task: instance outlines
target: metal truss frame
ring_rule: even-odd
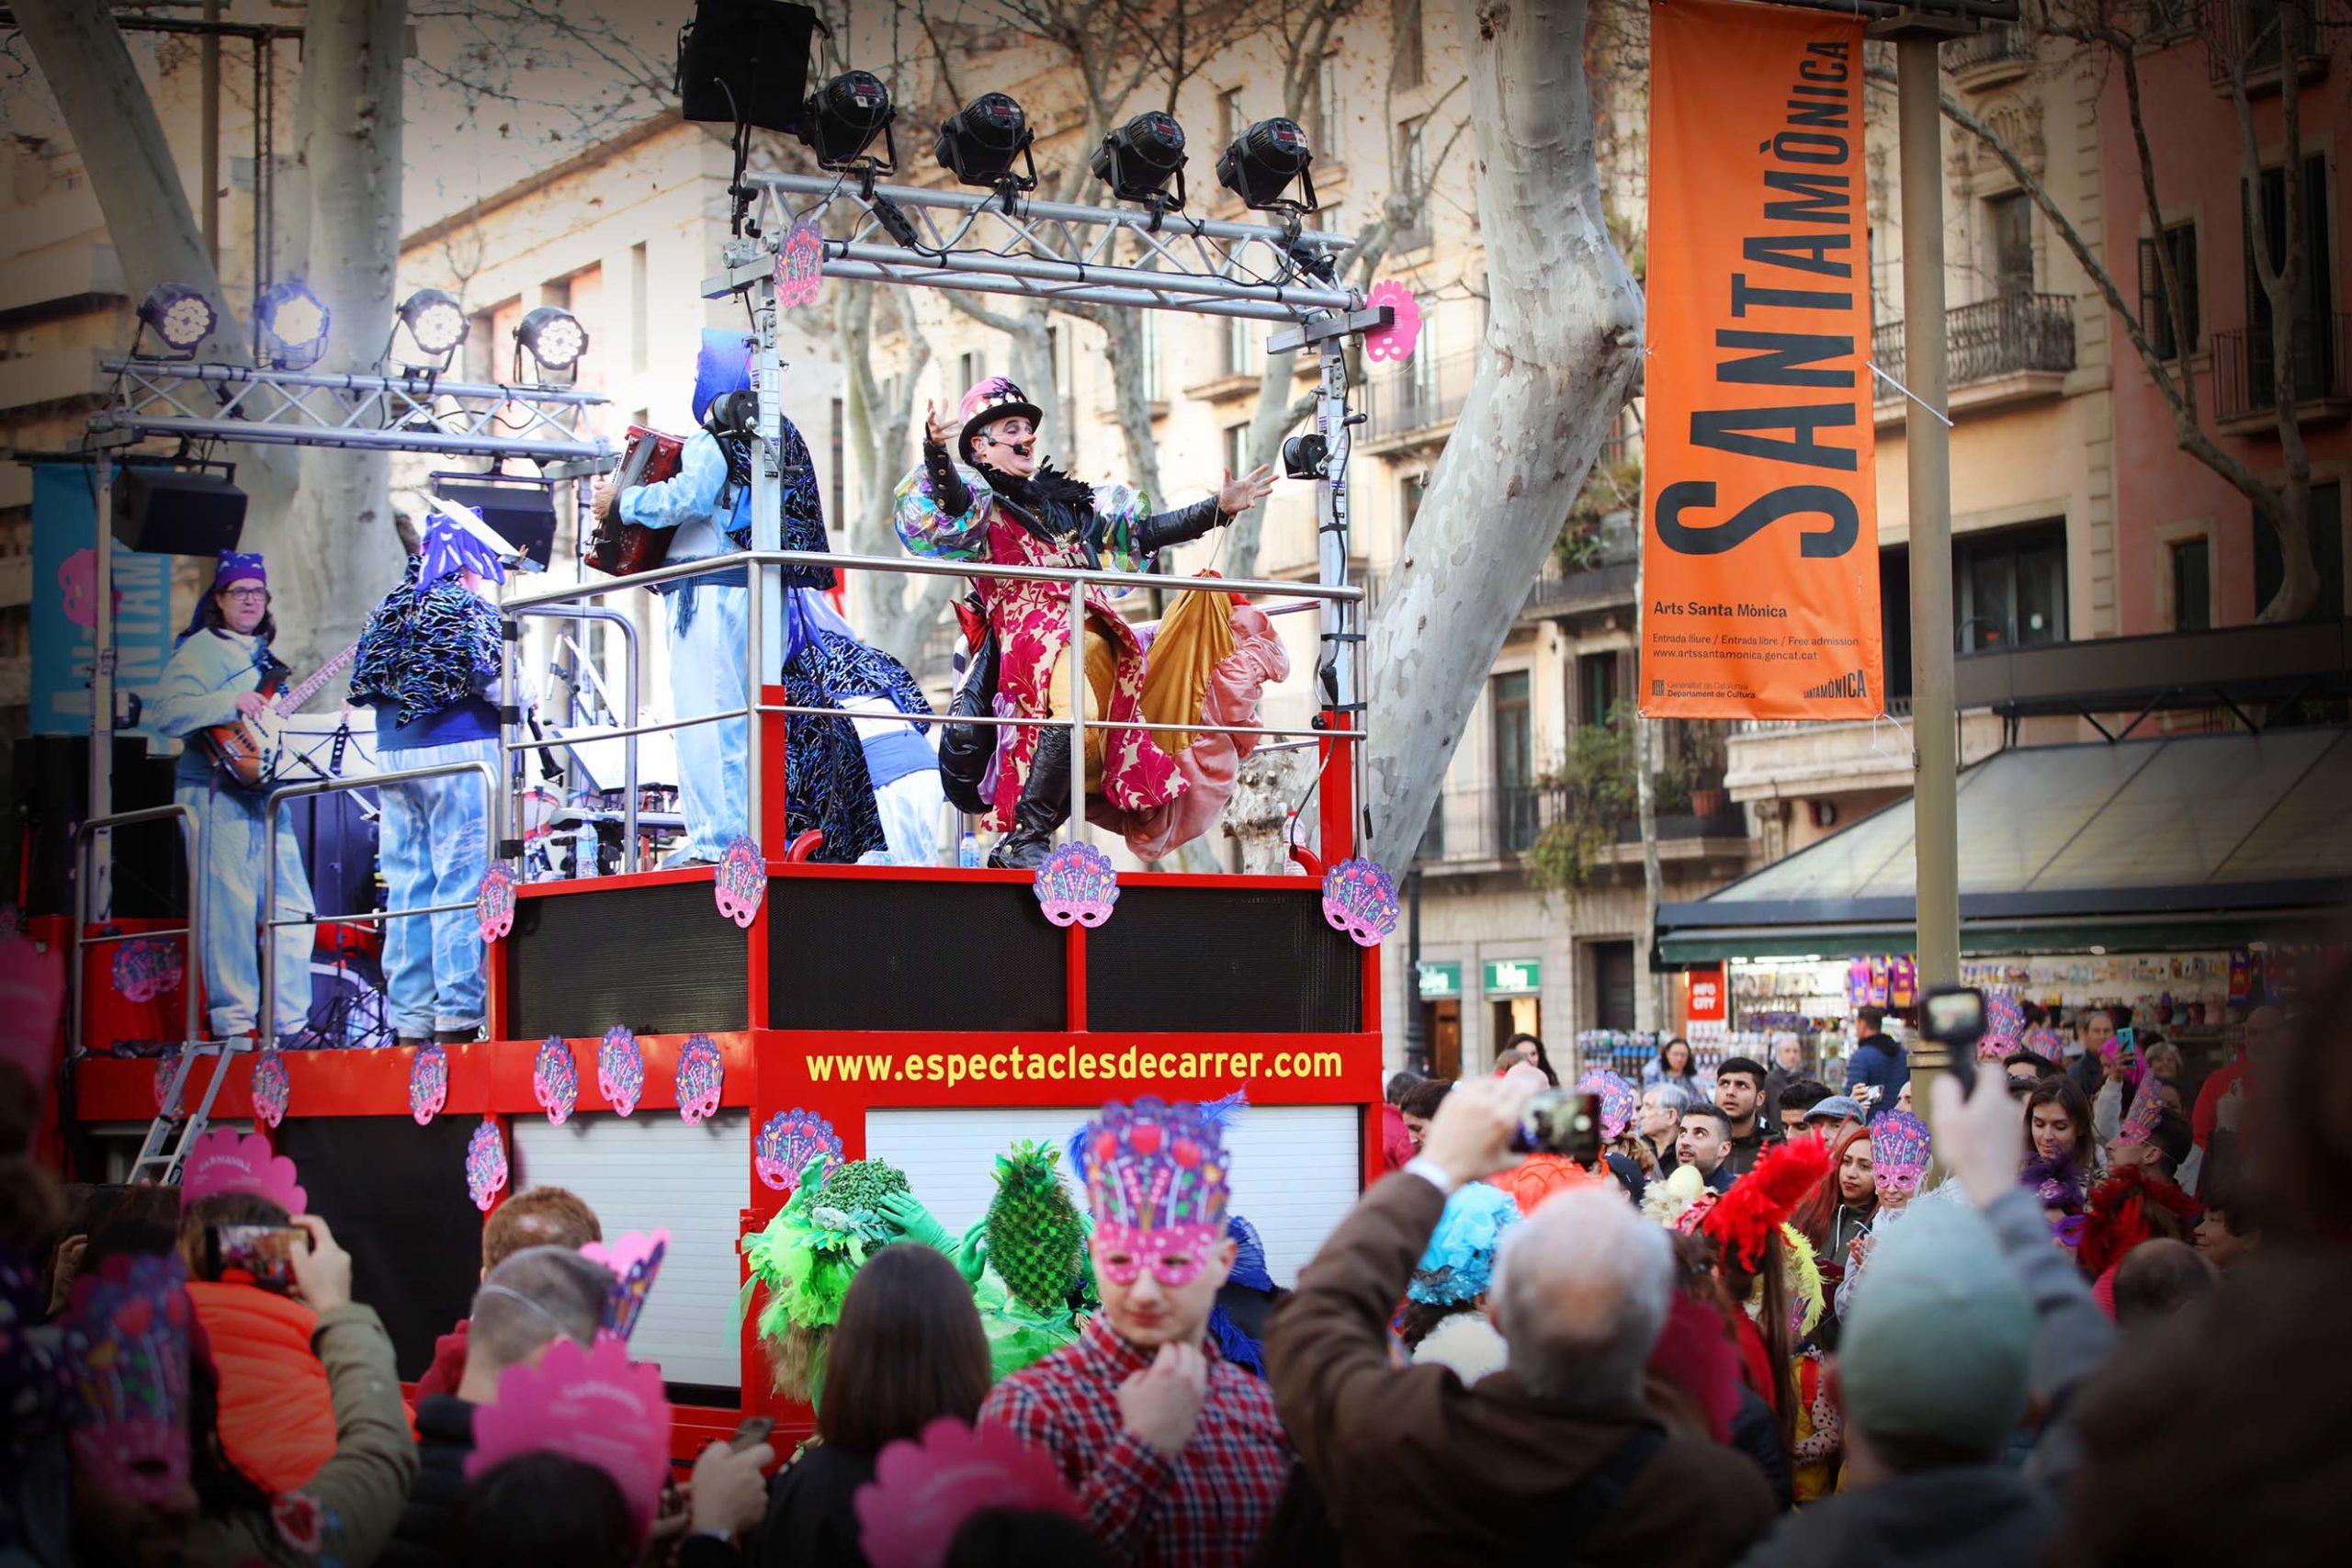
[[[1342,235],[1306,229],[1006,197],[973,191],[895,186],[867,186],[849,175],[753,175],[762,223],[820,219],[839,204],[857,214],[849,238],[825,241],[826,276],[1023,297],[1048,301],[1298,322],[1322,311],[1353,312],[1365,304],[1361,291],[1315,275],[1335,269],[1353,242]],[[1142,254],[1133,260],[1118,260],[1123,235]]]
[[[582,411],[610,401],[603,393],[572,388],[473,383],[443,379],[432,373],[322,374],[212,363],[137,359],[103,362],[113,378],[108,404],[87,423],[91,446],[118,447],[153,437],[535,460],[548,479],[571,479],[612,468],[618,457],[608,442],[580,428]]]

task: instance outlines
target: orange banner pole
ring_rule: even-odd
[[[1646,717],[1871,718],[1883,708],[1871,358],[1870,256],[1865,203],[1862,27],[1857,18],[1709,0],[1660,0],[1653,5],[1643,615],[1639,710]]]

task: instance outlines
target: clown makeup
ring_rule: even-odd
[[[1037,434],[1035,424],[1024,415],[1012,415],[986,424],[974,436],[975,459],[986,466],[1017,477],[1026,477],[1035,471]]]

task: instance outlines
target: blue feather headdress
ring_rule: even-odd
[[[695,423],[702,423],[713,400],[727,393],[748,389],[752,385],[752,359],[754,344],[750,335],[741,332],[705,328],[702,333],[691,406]]]

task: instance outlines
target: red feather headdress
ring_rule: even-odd
[[[2086,1275],[2096,1279],[2155,1234],[2145,1212],[2151,1203],[2168,1212],[2184,1226],[2193,1226],[2200,1212],[2198,1202],[2173,1182],[2140,1165],[2118,1169],[2092,1190],[2077,1260]]]
[[[1831,1156],[1827,1145],[1816,1136],[1807,1135],[1765,1149],[1753,1169],[1725,1191],[1701,1221],[1700,1230],[1716,1240],[1746,1268],[1753,1271],[1762,1262],[1769,1241],[1804,1197],[1829,1172]]]

